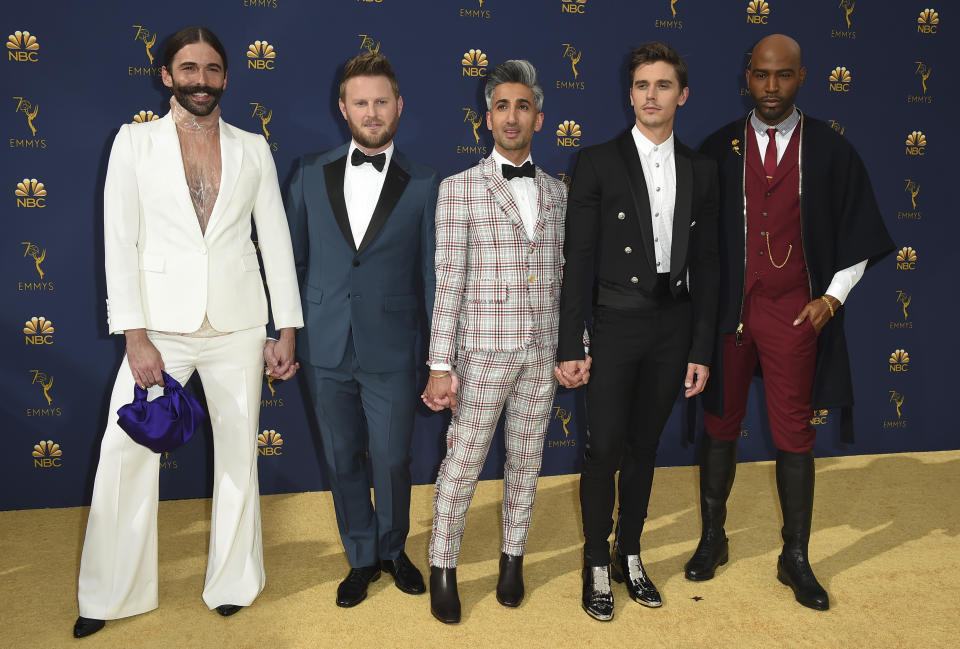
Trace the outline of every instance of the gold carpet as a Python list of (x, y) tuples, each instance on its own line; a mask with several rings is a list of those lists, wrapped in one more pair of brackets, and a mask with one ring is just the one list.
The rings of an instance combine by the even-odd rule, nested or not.
[[(643, 540), (645, 565), (664, 596), (664, 608), (651, 611), (631, 602), (622, 585), (615, 584), (616, 610), (613, 622), (599, 624), (580, 610), (581, 537), (576, 475), (541, 479), (525, 562), (526, 599), (518, 610), (501, 607), (494, 597), (499, 551), (501, 482), (481, 482), (469, 514), (458, 573), (464, 620), (451, 628), (430, 617), (428, 595), (410, 596), (397, 591), (388, 574), (372, 585), (367, 600), (351, 610), (334, 606), (336, 586), (349, 569), (337, 535), (331, 499), (327, 492), (262, 497), (267, 588), (253, 606), (228, 619), (206, 609), (200, 597), (203, 584), (210, 504), (208, 500), (169, 501), (160, 504), (160, 609), (144, 615), (111, 622), (95, 636), (78, 641), (70, 637), (76, 609), (76, 578), (87, 508), (0, 512), (0, 649), (72, 647), (142, 649), (158, 648), (543, 647), (562, 649), (581, 647), (681, 648), (952, 649), (960, 645), (960, 451), (817, 459), (817, 495), (810, 555), (817, 574), (831, 596), (831, 610), (820, 613), (801, 607), (775, 576), (780, 520), (772, 463), (740, 464), (727, 523), (732, 559), (711, 582), (695, 583), (683, 579), (683, 565), (695, 547), (699, 531), (696, 468), (658, 468)], [(432, 486), (414, 487), (408, 554), (424, 571), (431, 520)]]

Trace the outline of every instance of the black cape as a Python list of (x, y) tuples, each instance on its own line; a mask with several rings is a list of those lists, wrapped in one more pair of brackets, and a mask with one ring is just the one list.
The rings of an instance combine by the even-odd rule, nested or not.
[[(864, 164), (850, 143), (826, 123), (804, 115), (802, 119), (801, 160), (801, 215), (807, 266), (814, 298), (824, 294), (835, 272), (868, 259), (868, 268), (895, 249), (885, 226)], [(745, 239), (743, 178), (747, 139), (748, 116), (725, 126), (707, 138), (701, 148), (702, 152), (717, 161), (720, 177), (720, 241), (721, 279), (718, 331), (711, 368), (712, 377), (703, 396), (704, 409), (721, 417), (723, 413), (722, 335), (735, 332), (739, 322), (744, 280), (744, 253)], [(844, 311), (841, 307), (822, 329), (818, 341), (818, 356), (812, 394), (813, 409), (841, 409), (841, 434), (843, 441), (853, 442), (851, 410), (854, 399), (847, 345), (844, 330)]]

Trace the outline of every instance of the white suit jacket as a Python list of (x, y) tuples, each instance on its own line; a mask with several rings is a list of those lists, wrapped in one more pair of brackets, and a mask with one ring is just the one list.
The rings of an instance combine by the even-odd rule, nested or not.
[(161, 119), (141, 124), (126, 124), (120, 128), (111, 150), (104, 191), (104, 230), (108, 328), (111, 334), (139, 328), (161, 331), (187, 333), (200, 328), (205, 314), (214, 328), (225, 333), (267, 324), (267, 304), (254, 243), (251, 239), (251, 213), (256, 226), (276, 329), (304, 326), (290, 238), (273, 159), (264, 137), (219, 122), (222, 172), (219, 193), (205, 233), (201, 230), (187, 187), (175, 123), (169, 113)]

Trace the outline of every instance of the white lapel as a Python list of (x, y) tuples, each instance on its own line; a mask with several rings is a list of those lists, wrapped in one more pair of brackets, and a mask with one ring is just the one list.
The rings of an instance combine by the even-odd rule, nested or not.
[(219, 216), (226, 209), (237, 183), (243, 161), (243, 148), (242, 143), (230, 126), (220, 119), (219, 124), (221, 159), (221, 176), (218, 194), (205, 232), (210, 233)]
[(174, 121), (169, 111), (157, 124), (151, 135), (157, 155), (155, 160), (150, 162), (153, 179), (163, 187), (168, 188), (174, 199), (174, 219), (185, 219), (190, 223), (186, 227), (195, 232), (198, 238), (203, 236), (189, 192), (186, 181), (179, 141)]

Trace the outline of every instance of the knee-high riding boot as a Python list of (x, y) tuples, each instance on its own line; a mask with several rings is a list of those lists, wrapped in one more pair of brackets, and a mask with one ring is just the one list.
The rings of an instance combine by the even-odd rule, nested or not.
[(695, 553), (685, 566), (685, 575), (688, 580), (703, 581), (713, 578), (717, 567), (726, 563), (729, 555), (728, 542), (724, 528), (727, 510), (726, 503), (732, 487), (736, 470), (737, 450), (737, 440), (718, 440), (705, 435), (703, 445), (700, 472), (700, 497), (702, 528), (701, 538)]

